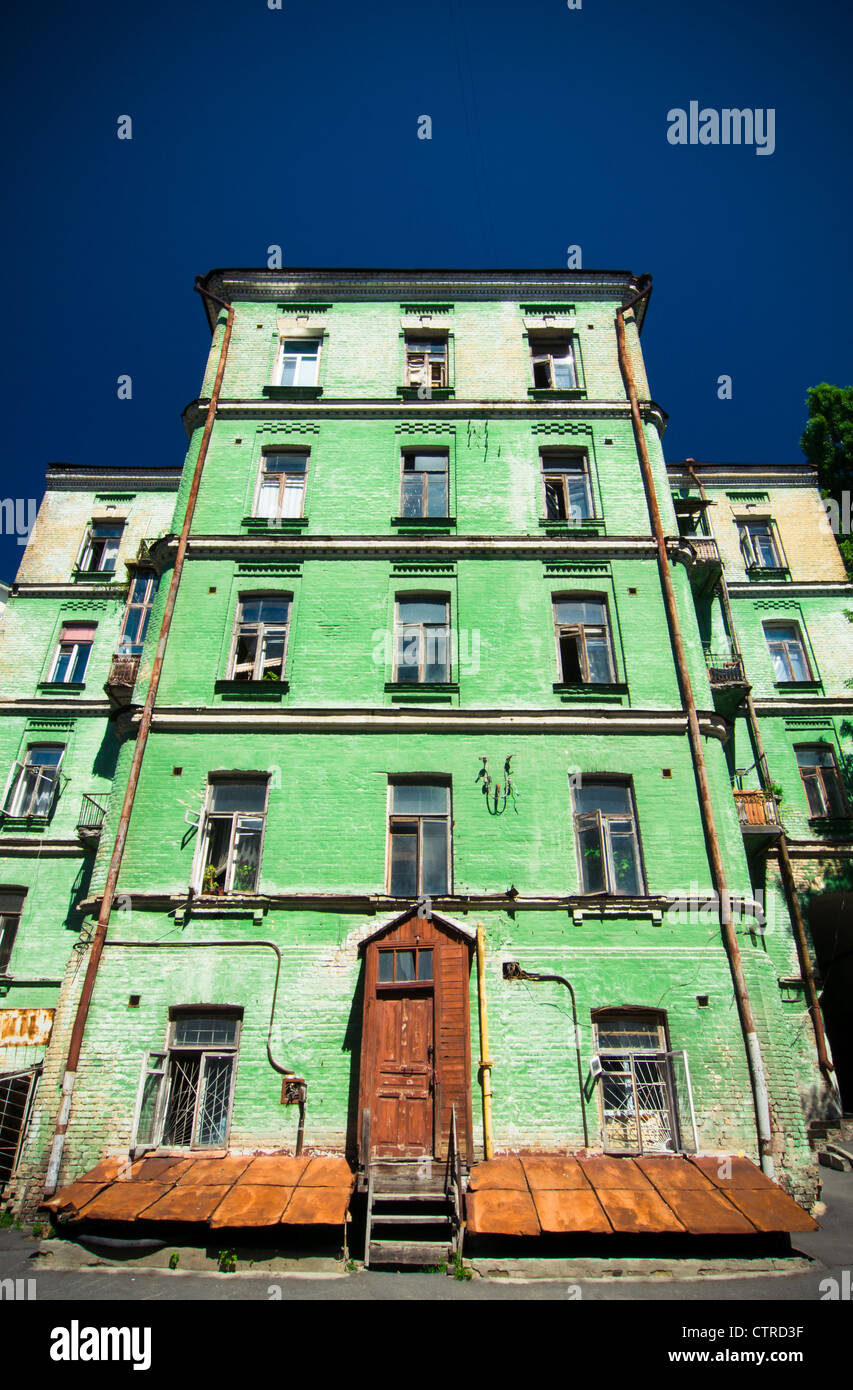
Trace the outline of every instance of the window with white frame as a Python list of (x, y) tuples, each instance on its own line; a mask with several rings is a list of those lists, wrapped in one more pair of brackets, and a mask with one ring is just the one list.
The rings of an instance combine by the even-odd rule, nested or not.
[(257, 892), (267, 801), (268, 780), (266, 776), (223, 776), (210, 780), (201, 839), (201, 894), (222, 895)]
[(563, 684), (609, 684), (615, 681), (615, 673), (607, 601), (603, 595), (560, 595), (553, 600), (559, 674)]
[(319, 365), (321, 346), (321, 339), (297, 338), (295, 339), (282, 339), (279, 350), (276, 376), (277, 384), (287, 387), (312, 387), (318, 384)]
[(814, 679), (808, 659), (800, 626), (795, 622), (775, 622), (762, 624), (774, 668), (775, 680), (781, 683), (809, 682)]
[(448, 513), (448, 450), (427, 451), (407, 451), (402, 456), (400, 513), (402, 517), (446, 517)]
[(747, 569), (779, 569), (784, 567), (774, 525), (771, 520), (753, 520), (739, 524), (739, 536), (741, 549)]
[(244, 595), (239, 602), (230, 678), (237, 681), (283, 681), (291, 601), (290, 594)]
[(575, 389), (578, 383), (574, 349), (571, 335), (546, 335), (537, 333), (529, 336), (534, 388), (543, 389)]
[(441, 388), (448, 386), (448, 341), (446, 337), (440, 338), (426, 339), (411, 335), (406, 335), (405, 350), (405, 385), (411, 387)]
[(93, 520), (87, 530), (77, 567), (81, 573), (111, 573), (115, 571), (120, 542), (124, 529), (124, 522), (109, 522)]
[(61, 745), (29, 745), (23, 761), (14, 764), (7, 787), (3, 808), (4, 812), (11, 817), (30, 818), (47, 818), (50, 814), (59, 788), (60, 768), (65, 748)]
[(580, 864), (582, 890), (583, 894), (642, 895), (646, 892), (641, 860), (639, 834), (632, 790), (628, 781), (605, 780), (584, 777), (580, 786), (573, 787), (575, 836)]
[(540, 457), (544, 492), (545, 516), (547, 520), (564, 520), (575, 521), (589, 519), (595, 515), (588, 458), (581, 454), (543, 452)]
[(242, 1009), (209, 1008), (172, 1009), (166, 1048), (148, 1054), (144, 1060), (134, 1137), (134, 1147), (221, 1148), (227, 1145), (242, 1017)]
[(395, 661), (394, 680), (401, 683), (422, 684), (446, 683), (450, 680), (449, 600), (445, 595), (398, 595), (396, 603)]
[(808, 803), (810, 817), (846, 817), (850, 811), (834, 751), (828, 744), (798, 746), (795, 750), (799, 770)]
[(309, 454), (304, 453), (277, 451), (265, 453), (262, 458), (257, 496), (253, 513), (255, 517), (276, 521), (283, 519), (303, 517)]
[(83, 684), (88, 662), (97, 627), (96, 623), (66, 623), (62, 627), (48, 678), (50, 682), (61, 684)]
[(155, 571), (141, 570), (135, 571), (131, 579), (127, 604), (124, 616), (121, 637), (118, 650), (121, 655), (137, 655), (141, 654), (159, 581)]
[(643, 1154), (695, 1151), (697, 1139), (686, 1051), (669, 1051), (665, 1015), (657, 1010), (598, 1010), (593, 1017), (594, 1044), (603, 1145), (606, 1152)]
[(392, 781), (389, 790), (389, 842), (388, 855), (389, 895), (395, 897), (413, 898), (421, 894), (443, 895), (449, 891), (450, 873), (450, 784), (442, 781), (406, 781)]

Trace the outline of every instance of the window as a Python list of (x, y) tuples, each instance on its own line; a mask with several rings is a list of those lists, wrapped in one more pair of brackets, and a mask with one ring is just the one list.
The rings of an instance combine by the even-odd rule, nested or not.
[(283, 339), (280, 346), (278, 369), (278, 381), (281, 386), (317, 386), (321, 339)]
[(230, 678), (236, 681), (281, 681), (283, 677), (290, 609), (291, 597), (280, 595), (242, 597), (239, 605), (236, 636)]
[(542, 389), (575, 389), (578, 384), (573, 345), (571, 335), (553, 336), (530, 335), (530, 344), (534, 387)]
[(773, 523), (767, 520), (746, 522), (740, 526), (740, 544), (747, 569), (778, 569), (783, 567), (775, 537)]
[(573, 789), (575, 831), (581, 870), (582, 891), (587, 894), (637, 895), (645, 893), (637, 824), (631, 788), (627, 783), (583, 779), (583, 785)]
[(33, 745), (28, 748), (25, 760), (14, 765), (3, 808), (6, 815), (14, 817), (49, 817), (59, 786), (59, 771), (65, 747), (56, 745)]
[(264, 454), (262, 461), (259, 486), (254, 515), (276, 521), (283, 518), (298, 518), (303, 516), (308, 460), (308, 454), (281, 452)]
[(7, 975), (12, 952), (20, 921), (25, 895), (25, 890), (8, 889), (0, 888), (0, 976)]
[(135, 1147), (205, 1147), (220, 1148), (227, 1145), (231, 1104), (242, 1015), (240, 1010), (192, 1010), (172, 1010), (167, 1050), (149, 1053), (144, 1062), (135, 1133)]
[(88, 529), (78, 564), (78, 571), (85, 573), (111, 573), (115, 571), (120, 540), (124, 529), (124, 522), (101, 522), (93, 521)]
[(401, 504), (401, 517), (446, 517), (448, 513), (448, 455), (446, 451), (429, 453), (405, 452), (402, 459)]
[(604, 1149), (609, 1152), (664, 1153), (696, 1149), (696, 1139), (686, 1052), (668, 1052), (664, 1016), (654, 1011), (599, 1011), (593, 1022), (598, 1065), (597, 1074)]
[(158, 576), (152, 571), (138, 570), (132, 575), (118, 652), (123, 655), (137, 655), (141, 654), (159, 582)]
[(78, 684), (84, 681), (85, 673), (97, 625), (93, 623), (75, 623), (63, 625), (49, 676), (49, 681), (60, 684)]
[(566, 684), (608, 684), (614, 682), (615, 676), (606, 599), (596, 596), (566, 596), (554, 599), (554, 613), (560, 680)]
[(255, 893), (258, 882), (267, 798), (267, 777), (238, 779), (224, 777), (211, 782), (202, 842), (202, 893), (217, 895), (236, 893)]
[(795, 751), (801, 777), (807, 798), (810, 817), (845, 817), (850, 813), (846, 796), (833, 749), (826, 745), (797, 747)]
[(425, 984), (432, 984), (434, 979), (433, 968), (433, 948), (412, 947), (408, 948), (380, 949), (378, 953), (378, 964), (377, 981), (378, 985)]
[(541, 459), (545, 504), (545, 515), (547, 519), (572, 521), (593, 518), (594, 510), (588, 461), (585, 456), (566, 454), (543, 454)]
[(405, 351), (406, 356), (405, 385), (411, 387), (441, 388), (448, 386), (448, 343), (446, 338), (428, 340), (407, 336)]
[(439, 596), (413, 597), (397, 599), (395, 653), (395, 680), (402, 683), (428, 684), (449, 682), (449, 601)]
[(775, 679), (778, 683), (809, 682), (814, 679), (807, 658), (800, 628), (796, 623), (766, 623), (763, 628), (774, 667)]
[(450, 786), (445, 782), (393, 782), (390, 788), (389, 840), (389, 894), (394, 897), (413, 898), (423, 894), (444, 894), (449, 891), (450, 825)]

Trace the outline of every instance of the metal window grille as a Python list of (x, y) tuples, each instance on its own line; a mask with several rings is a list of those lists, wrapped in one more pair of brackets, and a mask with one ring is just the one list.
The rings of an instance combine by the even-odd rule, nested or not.
[(30, 1115), (40, 1068), (35, 1067), (0, 1076), (0, 1185), (9, 1181), (15, 1171)]

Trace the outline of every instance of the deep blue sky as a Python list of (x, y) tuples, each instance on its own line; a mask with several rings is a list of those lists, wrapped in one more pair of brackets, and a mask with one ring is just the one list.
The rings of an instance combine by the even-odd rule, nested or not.
[[(569, 244), (581, 244), (584, 267), (652, 271), (656, 284), (643, 337), (653, 394), (671, 416), (665, 443), (668, 458), (797, 461), (806, 387), (822, 380), (848, 385), (852, 378), (850, 307), (852, 211), (850, 62), (853, 19), (841, 0), (724, 0), (692, 9), (684, 0), (587, 0), (574, 12), (564, 1), (435, 0), (424, 5), (283, 2), (279, 12), (262, 0), (24, 5), (5, 20), (3, 186), (5, 430), (0, 497), (40, 497), (46, 463), (177, 465), (184, 454), (180, 409), (198, 393), (209, 337), (193, 276), (212, 267), (262, 265), (270, 243), (282, 244), (286, 266), (561, 267)], [(671, 147), (666, 140), (667, 110), (695, 101), (706, 107), (775, 108), (777, 149), (769, 158), (744, 147)], [(0, 578), (12, 579), (22, 552), (12, 536), (0, 536)], [(132, 115), (133, 141), (117, 140), (117, 116)], [(117, 401), (116, 378), (132, 375), (133, 400)], [(717, 377), (733, 376), (733, 400), (717, 400)], [(432, 142), (417, 140), (417, 117), (432, 116)]]

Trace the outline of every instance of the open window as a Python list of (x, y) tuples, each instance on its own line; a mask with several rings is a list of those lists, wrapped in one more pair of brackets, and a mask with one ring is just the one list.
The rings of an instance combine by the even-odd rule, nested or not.
[(595, 513), (591, 483), (589, 463), (586, 455), (567, 452), (556, 453), (543, 451), (540, 456), (544, 496), (545, 518), (549, 520), (579, 521), (593, 518)]
[(267, 776), (223, 775), (210, 781), (201, 842), (201, 894), (209, 895), (251, 894), (257, 892), (266, 813), (268, 782)]
[(553, 601), (559, 680), (565, 684), (612, 684), (616, 679), (607, 602), (603, 595), (559, 595)]
[(229, 678), (236, 681), (283, 681), (291, 603), (291, 596), (282, 594), (242, 596), (239, 602), (236, 629)]
[(392, 781), (389, 788), (388, 892), (391, 896), (412, 899), (424, 894), (443, 895), (449, 891), (450, 873), (450, 786), (447, 781)]
[(739, 523), (739, 539), (745, 565), (747, 570), (762, 569), (776, 570), (786, 568), (774, 522), (769, 519), (756, 519)]
[(578, 378), (572, 334), (549, 334), (531, 333), (529, 337), (534, 388), (557, 390), (574, 389), (578, 387)]
[(415, 684), (447, 683), (450, 679), (449, 600), (445, 595), (398, 595), (396, 603), (395, 668), (394, 678), (397, 682)]
[(83, 684), (87, 666), (97, 628), (96, 623), (66, 623), (62, 627), (48, 678), (50, 682), (61, 684)]
[(581, 785), (573, 788), (575, 834), (580, 864), (582, 890), (583, 894), (597, 894), (637, 896), (646, 894), (636, 813), (631, 785), (627, 781), (584, 778)]
[(221, 1148), (227, 1146), (242, 1014), (243, 1009), (209, 1006), (202, 1008), (175, 1008), (170, 1011), (167, 1045), (163, 1050), (148, 1053), (143, 1062), (134, 1132), (133, 1147)]
[(93, 520), (87, 530), (77, 565), (78, 571), (82, 573), (111, 573), (115, 571), (120, 542), (124, 529), (124, 522), (108, 522)]
[(27, 890), (0, 886), (0, 976), (8, 974), (11, 957), (17, 935)]
[(850, 810), (834, 751), (830, 745), (824, 744), (798, 746), (795, 750), (799, 771), (808, 802), (810, 818), (835, 818), (848, 817)]
[(253, 513), (255, 517), (275, 521), (303, 517), (309, 454), (288, 451), (264, 452), (262, 457), (257, 496)]
[(692, 1152), (698, 1148), (687, 1052), (668, 1050), (665, 1014), (655, 1010), (598, 1010), (592, 1017), (596, 1053), (594, 1070), (597, 1080), (603, 1147), (606, 1152), (642, 1154)]
[(63, 745), (29, 745), (23, 761), (16, 762), (11, 770), (4, 799), (3, 810), (6, 815), (16, 818), (47, 819), (50, 815), (60, 786), (60, 767), (65, 750)]

